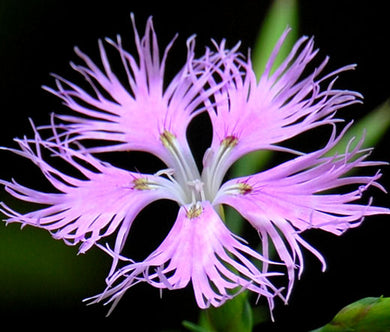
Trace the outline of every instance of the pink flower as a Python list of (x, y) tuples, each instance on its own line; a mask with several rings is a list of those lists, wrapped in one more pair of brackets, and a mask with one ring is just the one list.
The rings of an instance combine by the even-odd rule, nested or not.
[[(354, 66), (347, 66), (321, 78), (327, 59), (311, 74), (303, 76), (308, 64), (316, 55), (312, 40), (300, 39), (282, 65), (271, 74), (271, 67), (288, 31), (284, 33), (276, 46), (263, 75), (257, 81), (249, 60), (245, 60), (235, 49), (227, 50), (224, 42), (195, 59), (193, 37), (187, 41), (187, 58), (183, 67), (170, 82), (164, 82), (165, 66), (171, 42), (160, 59), (157, 38), (150, 18), (143, 39), (139, 37), (132, 15), (138, 58), (133, 57), (122, 48), (120, 36), (117, 41), (107, 40), (118, 52), (124, 68), (126, 83), (121, 82), (111, 68), (103, 43), (99, 41), (102, 69), (80, 51), (76, 50), (86, 66), (72, 65), (93, 88), (89, 92), (56, 75), (57, 90), (45, 88), (62, 99), (74, 115), (53, 115), (51, 126), (34, 128), (34, 139), (15, 139), (21, 149), (4, 148), (31, 160), (57, 191), (50, 193), (30, 189), (14, 181), (0, 181), (12, 196), (27, 202), (41, 204), (46, 207), (22, 214), (3, 203), (1, 211), (8, 216), (7, 222), (17, 222), (46, 229), (57, 239), (62, 239), (69, 244), (80, 244), (80, 252), (85, 252), (95, 244), (112, 256), (113, 262), (105, 291), (91, 299), (96, 302), (106, 299), (115, 305), (128, 289), (139, 282), (146, 282), (160, 289), (181, 289), (192, 283), (197, 304), (201, 308), (220, 305), (245, 288), (266, 297), (272, 310), (275, 295), (288, 300), (295, 278), (295, 269), (301, 274), (304, 266), (301, 248), (306, 248), (319, 258), (325, 269), (325, 262), (320, 253), (304, 240), (301, 234), (305, 229), (318, 228), (339, 235), (347, 229), (359, 225), (365, 216), (390, 213), (388, 209), (367, 204), (354, 204), (371, 185), (384, 190), (377, 181), (381, 173), (368, 176), (346, 175), (351, 169), (381, 164), (366, 160), (370, 150), (361, 150), (361, 141), (343, 154), (330, 157), (326, 154), (336, 145), (348, 127), (337, 136), (335, 114), (338, 109), (360, 101), (358, 92), (333, 89), (335, 75)], [(151, 203), (161, 199), (176, 201), (179, 207), (177, 219), (164, 241), (144, 261), (136, 262), (121, 255), (133, 222), (141, 210)], [(230, 166), (247, 153), (262, 149), (280, 150), (295, 154), (291, 160), (262, 172), (222, 183)], [(166, 168), (153, 175), (121, 169), (98, 159), (95, 154), (111, 151), (143, 151), (155, 155), (166, 164)], [(203, 112), (208, 112), (213, 130), (212, 142), (203, 159), (203, 171), (199, 171), (187, 141), (187, 128), (192, 119)], [(247, 243), (228, 229), (219, 214), (221, 204), (232, 206), (260, 233), (262, 246), (262, 253), (252, 250)], [(303, 155), (281, 146), (281, 142), (321, 125), (333, 125), (333, 132), (324, 148)], [(269, 279), (281, 273), (271, 272), (272, 263), (286, 266), (289, 282), (286, 296)], [(46, 150), (78, 171), (79, 177), (62, 172), (47, 162), (43, 155)], [(269, 239), (274, 245), (281, 261), (276, 263), (268, 253)], [(116, 239), (113, 248), (103, 245), (101, 239), (115, 233)], [(51, 137), (44, 139), (41, 134), (48, 128), (52, 131)], [(89, 141), (88, 147), (83, 146), (83, 141)], [(346, 188), (343, 193), (332, 191)]]

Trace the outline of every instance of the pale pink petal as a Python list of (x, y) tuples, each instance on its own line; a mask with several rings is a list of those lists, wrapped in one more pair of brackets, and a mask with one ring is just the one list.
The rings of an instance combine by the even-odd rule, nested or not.
[[(58, 146), (41, 140), (38, 135), (34, 140), (17, 140), (21, 150), (8, 149), (30, 160), (37, 165), (56, 191), (51, 193), (34, 190), (15, 182), (0, 180), (5, 187), (6, 191), (19, 200), (46, 206), (31, 212), (19, 213), (5, 204), (1, 202), (1, 211), (8, 216), (7, 222), (18, 222), (24, 225), (30, 225), (50, 231), (55, 239), (62, 239), (69, 244), (77, 244), (81, 241), (80, 252), (85, 252), (100, 239), (109, 235), (118, 230), (115, 248), (119, 253), (122, 248), (128, 232), (135, 217), (145, 206), (156, 200), (164, 198), (176, 200), (175, 196), (177, 191), (175, 184), (162, 177), (131, 172), (118, 168), (99, 160), (87, 153), (82, 153), (63, 146)], [(78, 171), (78, 175), (69, 175), (62, 172), (53, 167), (42, 158), (42, 147), (48, 150)]]
[[(277, 144), (316, 127), (338, 121), (333, 118), (336, 111), (349, 105), (360, 102), (360, 94), (346, 90), (340, 90), (333, 88), (337, 73), (353, 69), (353, 65), (341, 68), (321, 78), (320, 76), (328, 61), (327, 57), (311, 74), (306, 74), (307, 67), (318, 52), (314, 49), (313, 40), (303, 37), (297, 41), (291, 52), (280, 66), (274, 73), (269, 72), (288, 32), (287, 29), (277, 44), (265, 70), (258, 81), (252, 67), (250, 60), (246, 62), (239, 58), (229, 62), (225, 62), (225, 68), (219, 72), (221, 77), (231, 76), (232, 80), (213, 95), (214, 103), (208, 108), (213, 128), (213, 137), (208, 157), (205, 161), (205, 165), (210, 165), (218, 163), (218, 172), (222, 178), (231, 165), (242, 156), (250, 152), (262, 149), (289, 150)], [(217, 83), (210, 79), (211, 87)], [(210, 174), (211, 179), (216, 174)]]
[(196, 65), (194, 58), (195, 39), (191, 37), (187, 43), (187, 58), (183, 67), (170, 82), (165, 80), (165, 69), (167, 57), (174, 40), (167, 46), (161, 59), (157, 39), (151, 18), (148, 20), (144, 37), (140, 38), (132, 16), (138, 59), (123, 49), (119, 35), (117, 41), (107, 40), (118, 52), (123, 65), (126, 82), (122, 83), (118, 78), (118, 74), (114, 73), (102, 42), (98, 41), (103, 68), (99, 67), (85, 54), (76, 48), (76, 53), (84, 61), (85, 66), (71, 64), (73, 68), (84, 76), (91, 88), (90, 92), (63, 78), (56, 76), (57, 89), (45, 88), (63, 100), (64, 104), (80, 115), (59, 115), (55, 116), (66, 123), (57, 124), (57, 129), (66, 131), (62, 134), (70, 136), (72, 140), (86, 140), (99, 141), (98, 145), (90, 148), (89, 152), (123, 151), (132, 150), (148, 152), (157, 156), (172, 168), (179, 169), (176, 157), (165, 142), (167, 137), (175, 138), (175, 147), (193, 170), (197, 167), (189, 148), (186, 136), (188, 124), (204, 107), (202, 103), (211, 93), (203, 90), (210, 74), (207, 68), (211, 68), (220, 56), (201, 58)]
[[(361, 150), (362, 140), (351, 150), (342, 155), (331, 157), (324, 156), (339, 140), (343, 136), (343, 132), (337, 139), (334, 134), (325, 148), (309, 154), (298, 157), (266, 171), (250, 176), (234, 179), (227, 182), (222, 186), (214, 204), (226, 204), (232, 206), (258, 230), (263, 239), (263, 243), (267, 245), (268, 236), (273, 243), (281, 259), (285, 264), (290, 278), (288, 297), (291, 291), (295, 277), (294, 269), (299, 268), (299, 276), (303, 270), (303, 260), (300, 247), (303, 246), (319, 258), (325, 269), (325, 262), (320, 253), (303, 240), (300, 233), (306, 229), (317, 228), (339, 235), (348, 229), (360, 225), (365, 216), (381, 214), (390, 214), (390, 210), (382, 207), (372, 206), (370, 200), (365, 204), (354, 203), (362, 198), (363, 194), (371, 185), (383, 189), (377, 181), (380, 177), (380, 172), (370, 176), (354, 176), (346, 174), (353, 169), (381, 164), (365, 160), (369, 154), (369, 150)], [(351, 185), (357, 188), (350, 192)], [(337, 192), (328, 191), (337, 188)]]
[(211, 305), (216, 307), (221, 305), (242, 288), (250, 290), (269, 298), (271, 309), (273, 305), (273, 296), (278, 292), (268, 279), (273, 273), (265, 274), (260, 272), (251, 260), (264, 261), (263, 257), (243, 243), (228, 230), (212, 206), (206, 201), (200, 205), (184, 206), (180, 208), (178, 217), (172, 229), (160, 246), (142, 262), (127, 265), (108, 278), (108, 288), (101, 294), (94, 298), (96, 302), (109, 298), (109, 302), (113, 301), (115, 305), (126, 291), (137, 282), (145, 281), (158, 288), (179, 289), (187, 286), (190, 281), (193, 287), (197, 303), (200, 308), (206, 308)]

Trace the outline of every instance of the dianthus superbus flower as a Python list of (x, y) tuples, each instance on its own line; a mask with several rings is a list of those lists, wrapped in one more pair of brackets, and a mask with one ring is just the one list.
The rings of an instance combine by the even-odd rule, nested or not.
[[(106, 299), (115, 304), (129, 288), (142, 281), (161, 289), (180, 289), (192, 283), (196, 301), (200, 308), (220, 305), (245, 288), (267, 298), (272, 310), (274, 297), (289, 298), (297, 268), (302, 274), (303, 266), (302, 246), (319, 258), (325, 268), (325, 262), (320, 253), (302, 238), (301, 232), (311, 228), (319, 228), (337, 235), (359, 224), (365, 216), (390, 213), (388, 209), (368, 204), (356, 204), (368, 187), (375, 186), (384, 190), (377, 181), (380, 177), (379, 171), (370, 176), (345, 175), (352, 169), (381, 164), (365, 160), (370, 151), (361, 149), (361, 141), (341, 155), (331, 156), (326, 155), (343, 136), (347, 128), (337, 135), (334, 114), (338, 109), (360, 101), (360, 95), (355, 92), (334, 89), (335, 74), (354, 68), (349, 65), (320, 78), (327, 59), (311, 74), (303, 76), (305, 70), (317, 52), (313, 47), (313, 40), (300, 39), (284, 62), (271, 75), (271, 68), (287, 33), (283, 34), (270, 58), (263, 75), (257, 81), (250, 62), (234, 49), (226, 49), (224, 41), (198, 59), (194, 53), (194, 38), (187, 40), (187, 61), (169, 83), (164, 80), (166, 62), (171, 42), (161, 57), (151, 18), (147, 23), (144, 37), (140, 39), (133, 19), (137, 58), (123, 49), (120, 37), (115, 41), (107, 40), (118, 52), (124, 69), (125, 83), (112, 70), (103, 43), (99, 41), (102, 68), (95, 64), (87, 55), (75, 49), (85, 65), (72, 65), (92, 87), (90, 92), (63, 78), (55, 75), (57, 89), (45, 88), (61, 99), (74, 114), (53, 116), (51, 126), (34, 128), (35, 138), (16, 139), (20, 149), (7, 149), (29, 159), (37, 165), (57, 192), (50, 193), (33, 190), (14, 181), (0, 180), (13, 197), (45, 206), (22, 215), (2, 202), (2, 210), (8, 217), (7, 222), (17, 222), (46, 229), (57, 239), (62, 239), (69, 244), (80, 244), (80, 252), (85, 252), (96, 244), (113, 257), (113, 262), (105, 291), (90, 300), (96, 302)], [(169, 233), (159, 246), (141, 262), (123, 256), (123, 250), (134, 219), (148, 204), (161, 199), (173, 200), (179, 205), (177, 218)], [(222, 182), (233, 163), (246, 154), (261, 149), (279, 150), (294, 153), (291, 160), (259, 173)], [(165, 163), (166, 167), (153, 175), (121, 169), (97, 158), (96, 153), (142, 151), (155, 155)], [(201, 112), (208, 112), (213, 132), (212, 142), (203, 159), (203, 169), (199, 171), (187, 140), (188, 124)], [(219, 214), (221, 204), (232, 206), (260, 233), (262, 246), (261, 252), (255, 251), (241, 238), (229, 230)], [(333, 125), (333, 132), (325, 146), (317, 151), (305, 154), (281, 147), (281, 142), (321, 125)], [(286, 296), (272, 282), (272, 278), (280, 273), (271, 272), (272, 263), (286, 266), (289, 282)], [(62, 172), (44, 158), (44, 150), (78, 170), (79, 176)], [(269, 240), (275, 247), (281, 262), (275, 262), (268, 252)], [(103, 238), (115, 233), (115, 245), (111, 248), (105, 245)], [(342, 193), (329, 190), (357, 187)], [(49, 138), (42, 137), (48, 127), (52, 132)]]

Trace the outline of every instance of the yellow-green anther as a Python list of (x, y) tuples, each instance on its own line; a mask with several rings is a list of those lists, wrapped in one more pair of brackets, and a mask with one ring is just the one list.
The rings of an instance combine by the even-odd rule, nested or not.
[(203, 211), (201, 204), (192, 204), (188, 210), (187, 211), (186, 215), (188, 219), (193, 219), (199, 217)]
[(252, 192), (253, 188), (253, 187), (246, 183), (242, 182), (237, 184), (239, 192), (241, 193), (239, 194), (245, 195), (251, 192)]
[(136, 178), (138, 179), (134, 179), (133, 184), (133, 188), (137, 190), (148, 190), (152, 189), (150, 185), (150, 183), (147, 178)]
[(222, 140), (221, 145), (222, 145), (226, 148), (232, 148), (238, 144), (238, 138), (234, 136), (228, 136)]
[(160, 135), (160, 139), (162, 143), (167, 149), (172, 150), (174, 147), (174, 140), (176, 139), (175, 135), (170, 132), (166, 130), (164, 130), (164, 132)]

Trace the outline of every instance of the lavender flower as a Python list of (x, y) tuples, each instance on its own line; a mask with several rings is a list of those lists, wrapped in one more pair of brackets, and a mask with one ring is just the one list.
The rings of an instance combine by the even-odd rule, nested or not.
[[(358, 93), (333, 88), (336, 74), (354, 68), (348, 65), (319, 79), (328, 59), (306, 77), (302, 74), (316, 54), (312, 39), (301, 38), (281, 65), (271, 75), (271, 68), (288, 31), (283, 34), (269, 60), (264, 73), (257, 82), (250, 61), (244, 59), (236, 48), (226, 50), (224, 41), (198, 59), (194, 54), (195, 43), (192, 37), (187, 41), (187, 58), (184, 66), (168, 84), (164, 81), (165, 63), (173, 41), (168, 45), (160, 59), (158, 43), (151, 19), (147, 23), (144, 37), (140, 39), (132, 15), (138, 59), (123, 49), (119, 36), (116, 42), (106, 39), (119, 53), (127, 80), (123, 84), (112, 71), (103, 43), (98, 41), (103, 70), (77, 48), (77, 53), (84, 62), (84, 66), (72, 64), (73, 68), (82, 75), (92, 88), (90, 92), (56, 75), (57, 89), (45, 88), (61, 99), (75, 115), (54, 115), (50, 126), (37, 128), (33, 124), (34, 139), (15, 139), (21, 149), (4, 148), (31, 160), (57, 191), (50, 193), (30, 189), (14, 181), (0, 181), (14, 198), (46, 206), (22, 215), (3, 202), (1, 211), (8, 216), (7, 222), (17, 222), (42, 228), (51, 232), (54, 238), (63, 240), (68, 244), (80, 244), (81, 254), (96, 245), (112, 256), (113, 262), (105, 291), (90, 300), (97, 302), (106, 299), (115, 305), (129, 288), (142, 281), (161, 289), (181, 289), (192, 283), (197, 304), (201, 308), (220, 305), (243, 289), (248, 289), (267, 298), (272, 310), (275, 295), (287, 300), (291, 292), (297, 268), (302, 273), (304, 265), (301, 247), (308, 249), (326, 266), (322, 255), (301, 237), (301, 231), (316, 227), (338, 235), (349, 228), (358, 226), (366, 215), (389, 214), (388, 209), (366, 204), (354, 204), (371, 185), (384, 190), (378, 182), (380, 172), (370, 176), (345, 175), (352, 169), (381, 164), (365, 160), (371, 151), (361, 148), (362, 140), (343, 154), (330, 157), (326, 155), (343, 136), (348, 126), (337, 136), (335, 114), (336, 110), (361, 101)], [(134, 219), (148, 204), (161, 199), (174, 200), (179, 206), (177, 219), (164, 241), (144, 261), (136, 262), (123, 256), (122, 251)], [(222, 182), (232, 164), (247, 153), (262, 149), (280, 150), (295, 154), (291, 160), (263, 172)], [(112, 151), (143, 151), (155, 155), (166, 164), (166, 168), (153, 175), (121, 169), (98, 159), (95, 154)], [(198, 170), (186, 137), (189, 123), (202, 112), (208, 112), (213, 128), (212, 142), (203, 159), (203, 171)], [(262, 253), (252, 250), (247, 243), (227, 228), (219, 213), (222, 204), (233, 206), (261, 235)], [(281, 142), (321, 125), (333, 125), (333, 132), (324, 148), (305, 154), (280, 146)], [(286, 296), (269, 280), (280, 273), (269, 271), (272, 263), (286, 266), (289, 282)], [(79, 171), (80, 177), (62, 172), (47, 162), (43, 155), (46, 150)], [(269, 254), (269, 240), (273, 242), (281, 262), (274, 262)], [(114, 248), (103, 245), (101, 239), (116, 233)], [(341, 194), (328, 191), (352, 186), (358, 188)], [(48, 139), (42, 138), (42, 133), (49, 128), (53, 132)]]

